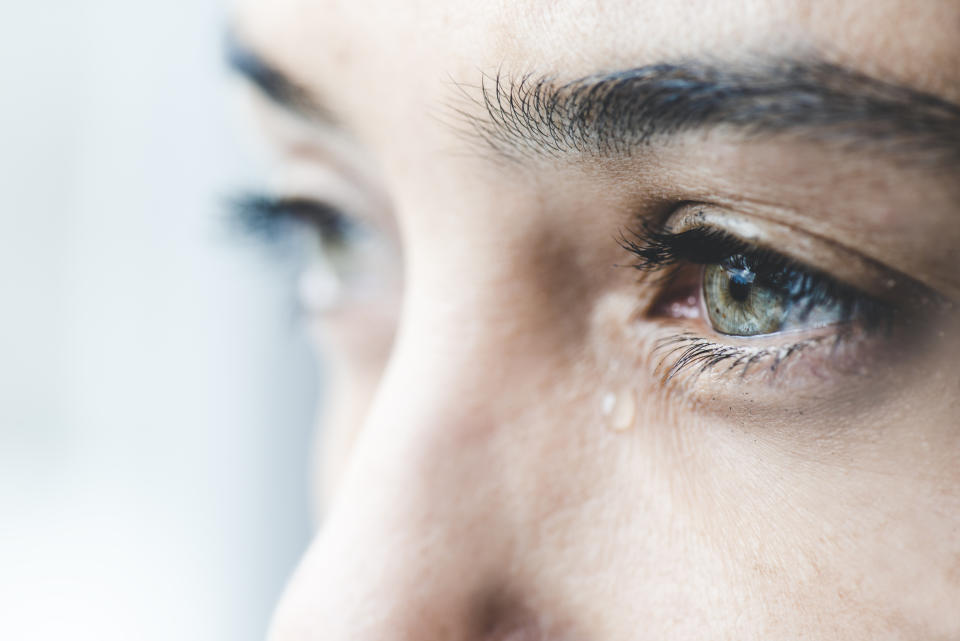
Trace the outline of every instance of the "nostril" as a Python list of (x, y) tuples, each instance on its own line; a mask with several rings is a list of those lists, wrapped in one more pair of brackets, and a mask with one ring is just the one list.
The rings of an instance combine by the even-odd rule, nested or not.
[(536, 627), (523, 625), (519, 628), (509, 626), (502, 629), (493, 629), (491, 633), (480, 638), (480, 641), (546, 641), (547, 637)]
[(569, 638), (559, 633), (550, 617), (527, 606), (523, 600), (504, 590), (489, 591), (479, 602), (476, 610), (473, 639), (477, 641), (545, 641)]

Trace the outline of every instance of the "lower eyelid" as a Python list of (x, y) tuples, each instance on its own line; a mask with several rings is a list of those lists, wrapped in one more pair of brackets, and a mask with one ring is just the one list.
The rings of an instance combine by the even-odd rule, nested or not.
[[(900, 326), (891, 334), (858, 331), (820, 332), (780, 344), (767, 338), (726, 342), (714, 340), (692, 324), (678, 328), (675, 322), (663, 322), (638, 328), (638, 385), (646, 384), (663, 392), (663, 411), (687, 410), (698, 416), (716, 415), (717, 419), (735, 428), (768, 430), (778, 425), (794, 435), (799, 428), (843, 430), (855, 416), (862, 425), (864, 416), (902, 410), (897, 400), (910, 385), (925, 386), (947, 357), (943, 349), (958, 345), (945, 324), (936, 326), (943, 331), (918, 331)], [(707, 355), (718, 347), (737, 350), (736, 355), (705, 368)], [(689, 362), (679, 363), (686, 352)]]
[(864, 351), (869, 351), (869, 344), (873, 339), (882, 340), (884, 336), (855, 323), (844, 323), (744, 337), (719, 334), (712, 328), (703, 308), (702, 295), (698, 286), (702, 265), (677, 269), (677, 280), (665, 287), (667, 294), (657, 299), (637, 320), (655, 327), (657, 336), (647, 346), (648, 362), (653, 365), (655, 378), (665, 381), (682, 380), (689, 383), (706, 374), (714, 378), (729, 378), (739, 383), (756, 378), (779, 380), (801, 374), (815, 373), (819, 379), (828, 373), (840, 374), (858, 372), (862, 366)]
[[(785, 343), (773, 343), (766, 345), (736, 345), (722, 342), (690, 331), (666, 336), (658, 340), (653, 351), (653, 356), (656, 363), (655, 373), (667, 381), (683, 374), (698, 377), (705, 374), (722, 376), (732, 374), (741, 381), (749, 374), (764, 373), (770, 377), (782, 374), (782, 368), (815, 349), (827, 346), (833, 351), (846, 338), (843, 333), (836, 332), (811, 336)], [(776, 335), (766, 335), (768, 339)]]
[[(750, 337), (715, 336), (701, 320), (651, 319), (643, 331), (641, 353), (655, 380), (685, 389), (688, 393), (739, 394), (761, 390), (781, 390), (770, 402), (784, 404), (783, 387), (789, 388), (795, 394), (805, 389), (804, 398), (826, 398), (849, 389), (849, 382), (875, 387), (882, 378), (903, 383), (903, 373), (910, 367), (922, 367), (942, 332), (932, 331), (931, 323), (898, 323), (880, 330), (852, 322), (813, 329)], [(791, 394), (786, 406), (800, 401)]]

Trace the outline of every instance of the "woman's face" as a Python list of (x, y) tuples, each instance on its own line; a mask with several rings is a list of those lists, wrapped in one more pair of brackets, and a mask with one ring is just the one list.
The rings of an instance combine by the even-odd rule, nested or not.
[(308, 322), (332, 377), (317, 459), (317, 492), (322, 525), (278, 609), (271, 638), (336, 640), (943, 639), (960, 637), (960, 313), (952, 301), (960, 300), (960, 2), (853, 0), (841, 2), (468, 1), (261, 0), (240, 9), (231, 46), (234, 65), (258, 85), (257, 114), (277, 154), (270, 195), (248, 203), (260, 221), (288, 217), (320, 230), (300, 282)]

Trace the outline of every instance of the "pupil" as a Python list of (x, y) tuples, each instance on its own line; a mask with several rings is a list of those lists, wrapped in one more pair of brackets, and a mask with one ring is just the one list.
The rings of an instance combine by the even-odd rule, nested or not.
[(729, 294), (732, 299), (738, 303), (742, 303), (748, 299), (750, 293), (750, 289), (752, 285), (752, 279), (748, 280), (737, 274), (731, 274), (728, 287)]

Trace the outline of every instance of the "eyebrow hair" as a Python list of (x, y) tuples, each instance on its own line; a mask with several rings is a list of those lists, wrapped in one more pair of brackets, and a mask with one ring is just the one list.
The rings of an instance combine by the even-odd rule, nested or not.
[(604, 156), (631, 155), (635, 150), (686, 132), (725, 127), (747, 136), (794, 134), (804, 139), (837, 143), (849, 148), (875, 148), (950, 167), (960, 163), (960, 106), (934, 95), (885, 81), (827, 62), (779, 59), (767, 63), (728, 67), (693, 61), (675, 64), (657, 64), (613, 73), (592, 75), (561, 84), (549, 78), (527, 75), (514, 82), (499, 72), (494, 76), (485, 75), (479, 88), (482, 115), (460, 110), (475, 134), (501, 155), (512, 157), (534, 155), (552, 157), (574, 154)]
[(310, 91), (288, 74), (271, 63), (239, 38), (231, 29), (225, 36), (225, 54), (229, 68), (246, 79), (271, 101), (287, 110), (310, 119), (331, 123), (337, 122), (330, 110)]

